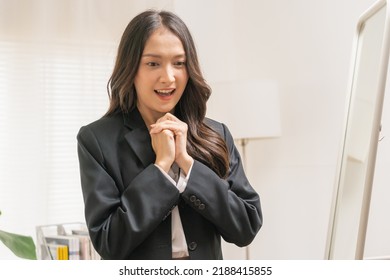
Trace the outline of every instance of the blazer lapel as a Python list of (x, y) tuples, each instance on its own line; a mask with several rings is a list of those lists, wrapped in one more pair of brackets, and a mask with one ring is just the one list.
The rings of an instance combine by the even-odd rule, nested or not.
[(143, 164), (145, 168), (149, 165), (155, 161), (155, 154), (152, 148), (150, 135), (140, 114), (137, 108), (128, 113), (124, 113), (124, 124), (131, 130), (125, 134), (125, 138), (128, 143), (137, 156)]

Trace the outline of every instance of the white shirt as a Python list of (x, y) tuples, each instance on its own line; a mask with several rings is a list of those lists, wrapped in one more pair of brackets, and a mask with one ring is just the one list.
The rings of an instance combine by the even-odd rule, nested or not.
[[(172, 258), (180, 258), (189, 256), (187, 245), (180, 217), (178, 205), (171, 211), (171, 215), (172, 223), (171, 221), (172, 231)], [(192, 166), (191, 166), (187, 175), (178, 167), (176, 163), (174, 163), (167, 174), (163, 169), (156, 165), (166, 177), (179, 191), (181, 194), (185, 189), (191, 172)]]

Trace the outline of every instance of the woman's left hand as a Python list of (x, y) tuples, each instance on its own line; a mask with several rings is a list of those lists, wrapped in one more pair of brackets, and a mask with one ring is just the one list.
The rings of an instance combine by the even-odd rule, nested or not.
[(182, 170), (188, 175), (189, 170), (193, 163), (193, 159), (187, 152), (186, 146), (187, 142), (187, 137), (188, 125), (177, 118), (177, 117), (170, 113), (166, 113), (164, 116), (157, 120), (155, 124), (151, 125), (150, 134), (159, 133), (164, 130), (168, 130), (172, 131), (175, 137), (175, 161)]

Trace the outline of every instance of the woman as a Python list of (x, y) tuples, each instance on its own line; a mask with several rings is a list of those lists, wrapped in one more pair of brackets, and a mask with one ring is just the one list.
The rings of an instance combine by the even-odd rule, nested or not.
[(175, 15), (169, 12), (148, 10), (135, 17), (129, 24), (124, 32), (118, 50), (116, 63), (108, 85), (111, 105), (104, 117), (80, 129), (78, 136), (78, 151), (86, 220), (93, 245), (103, 259), (222, 259), (221, 236), (228, 242), (241, 246), (249, 245), (263, 224), (259, 197), (246, 178), (238, 151), (226, 126), (213, 120), (205, 118), (207, 101), (211, 92), (201, 73), (193, 40), (185, 24)]

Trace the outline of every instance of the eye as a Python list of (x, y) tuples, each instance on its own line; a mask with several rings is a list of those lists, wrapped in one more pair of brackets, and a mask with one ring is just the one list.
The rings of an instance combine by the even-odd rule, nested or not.
[(157, 67), (159, 64), (156, 62), (147, 62), (146, 64), (151, 67)]
[(186, 62), (184, 61), (178, 61), (173, 64), (177, 67), (185, 67), (186, 66)]

